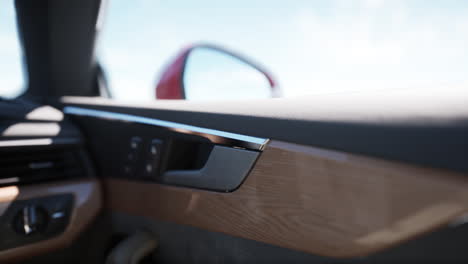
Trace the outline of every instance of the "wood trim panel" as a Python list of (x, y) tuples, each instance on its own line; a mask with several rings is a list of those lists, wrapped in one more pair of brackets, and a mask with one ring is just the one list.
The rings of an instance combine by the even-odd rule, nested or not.
[(12, 186), (0, 188), (0, 216), (4, 213), (12, 202), (16, 200), (22, 200), (43, 197), (58, 194), (70, 193), (74, 195), (74, 206), (68, 227), (66, 228), (65, 232), (53, 238), (43, 241), (26, 245), (21, 247), (0, 251), (0, 263), (17, 261), (58, 249), (63, 248), (71, 244), (74, 240), (92, 221), (102, 207), (102, 196), (101, 187), (98, 181), (94, 179), (86, 179), (88, 180), (70, 181), (64, 181), (47, 184), (24, 186)]
[(202, 228), (319, 255), (339, 258), (364, 256), (397, 244), (450, 223), (468, 211), (468, 177), (459, 173), (416, 166), (357, 155), (276, 141), (272, 141), (266, 148), (242, 186), (233, 193), (220, 193), (114, 179), (107, 179), (104, 184), (108, 205), (111, 210)]

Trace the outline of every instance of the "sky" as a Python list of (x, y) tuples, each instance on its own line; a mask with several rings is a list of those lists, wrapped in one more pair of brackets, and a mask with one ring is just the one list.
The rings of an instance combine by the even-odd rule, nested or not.
[(25, 86), (25, 79), (23, 75), (21, 52), (20, 46), (17, 35), (14, 5), (14, 0), (1, 0), (0, 3), (0, 96), (5, 97), (15, 97), (23, 91)]
[[(303, 0), (278, 1), (272, 0), (242, 0), (230, 1), (208, 0), (187, 1), (177, 0), (109, 0), (102, 21), (97, 54), (106, 71), (114, 98), (126, 100), (153, 100), (155, 87), (162, 70), (185, 45), (202, 42), (217, 44), (243, 54), (261, 64), (273, 73), (286, 97), (332, 93), (362, 92), (379, 89), (423, 89), (427, 87), (443, 87), (468, 83), (468, 1), (460, 0), (333, 0), (325, 1)], [(21, 84), (21, 66), (15, 45), (13, 10), (7, 6), (10, 1), (0, 1), (0, 54), (1, 58), (0, 69), (7, 77), (0, 78), (0, 94)]]

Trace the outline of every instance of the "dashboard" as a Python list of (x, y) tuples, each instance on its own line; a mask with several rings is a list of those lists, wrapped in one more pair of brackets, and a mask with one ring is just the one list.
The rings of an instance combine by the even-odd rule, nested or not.
[(0, 245), (0, 260), (12, 260), (26, 256), (41, 254), (70, 244), (93, 220), (102, 206), (101, 188), (94, 174), (89, 156), (86, 153), (82, 135), (79, 131), (70, 121), (66, 119), (61, 111), (49, 106), (40, 106), (26, 101), (17, 100), (13, 101), (0, 101), (1, 121), (0, 128), (0, 231), (2, 238)]

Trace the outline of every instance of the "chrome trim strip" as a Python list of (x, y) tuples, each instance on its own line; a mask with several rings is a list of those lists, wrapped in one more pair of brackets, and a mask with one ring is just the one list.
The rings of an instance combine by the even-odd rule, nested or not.
[(4, 140), (0, 140), (0, 148), (22, 147), (37, 146), (60, 145), (69, 145), (78, 144), (80, 143), (80, 139), (76, 138), (36, 138), (34, 139), (26, 139)]
[(233, 147), (237, 147), (255, 150), (263, 150), (269, 140), (268, 139), (255, 137), (239, 134), (217, 130), (178, 123), (174, 122), (139, 116), (127, 114), (98, 110), (83, 108), (79, 107), (67, 106), (63, 110), (67, 115), (85, 116), (105, 119), (151, 125), (169, 129), (176, 132), (190, 134), (194, 134), (202, 136), (217, 144), (230, 145)]
[(50, 138), (42, 138), (40, 139), (31, 139), (11, 140), (4, 140), (0, 141), (0, 147), (13, 147), (32, 146), (38, 146), (51, 145), (52, 143), (52, 139)]

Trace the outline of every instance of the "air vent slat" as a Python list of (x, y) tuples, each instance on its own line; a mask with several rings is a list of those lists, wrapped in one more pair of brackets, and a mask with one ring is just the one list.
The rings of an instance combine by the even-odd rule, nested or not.
[(21, 162), (38, 160), (55, 159), (60, 159), (60, 153), (48, 153), (40, 152), (38, 153), (13, 153), (9, 155), (5, 153), (1, 154), (2, 160), (1, 158), (0, 163), (9, 164), (7, 163), (17, 162)]
[[(22, 183), (38, 182), (43, 181), (81, 176), (84, 174), (83, 162), (78, 154), (78, 150), (71, 148), (62, 148), (64, 149), (59, 149), (36, 151), (20, 151), (13, 153), (0, 153), (0, 179), (6, 179), (4, 182), (11, 184), (9, 179), (13, 179), (17, 182)], [(0, 185), (3, 182), (0, 180)]]

